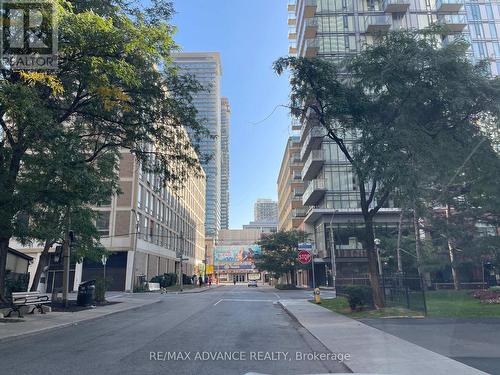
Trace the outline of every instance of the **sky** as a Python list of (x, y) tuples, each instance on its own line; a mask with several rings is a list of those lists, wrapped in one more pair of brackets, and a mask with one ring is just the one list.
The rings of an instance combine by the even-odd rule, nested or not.
[(230, 228), (239, 228), (253, 219), (253, 205), (257, 198), (269, 198), (277, 200), (277, 178), (287, 139), (290, 134), (290, 119), (287, 109), (280, 107), (272, 113), (277, 105), (287, 104), (289, 91), (288, 80), (286, 76), (277, 77), (272, 68), (272, 63), (279, 57), (287, 55), (288, 51), (287, 26), (287, 0), (173, 0), (176, 12), (172, 23), (179, 28), (174, 38), (183, 52), (219, 51), (221, 55), (223, 74), (222, 78), (221, 95), (228, 97), (231, 105), (230, 154)]

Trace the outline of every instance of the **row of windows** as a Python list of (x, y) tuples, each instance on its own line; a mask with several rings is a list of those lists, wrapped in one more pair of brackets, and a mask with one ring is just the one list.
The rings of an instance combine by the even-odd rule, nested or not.
[(169, 229), (157, 222), (139, 214), (138, 219), (139, 224), (138, 227), (138, 238), (174, 251), (182, 249), (185, 255), (194, 257), (196, 232), (194, 228), (187, 231), (183, 231), (184, 238), (182, 241), (179, 234)]

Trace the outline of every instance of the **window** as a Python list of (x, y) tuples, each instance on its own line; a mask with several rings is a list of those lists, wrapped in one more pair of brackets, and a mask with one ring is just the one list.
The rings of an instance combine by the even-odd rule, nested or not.
[(496, 39), (497, 37), (497, 32), (495, 23), (490, 23), (489, 26), (490, 34), (491, 38), (492, 38)]
[(137, 197), (138, 207), (141, 208), (142, 206), (142, 187), (139, 183), (138, 188), (138, 193)]
[(108, 211), (101, 211), (103, 212), (99, 212), (96, 221), (96, 228), (101, 236), (109, 236), (110, 230), (109, 232), (110, 220), (110, 212)]
[(485, 7), (488, 20), (494, 20), (494, 17), (492, 8), (491, 4), (485, 4)]

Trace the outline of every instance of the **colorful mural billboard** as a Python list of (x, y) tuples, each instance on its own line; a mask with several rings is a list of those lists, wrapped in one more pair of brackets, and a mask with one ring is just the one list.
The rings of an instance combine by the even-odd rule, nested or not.
[(219, 246), (214, 247), (214, 269), (218, 271), (243, 270), (255, 270), (254, 257), (262, 252), (259, 245), (252, 245)]

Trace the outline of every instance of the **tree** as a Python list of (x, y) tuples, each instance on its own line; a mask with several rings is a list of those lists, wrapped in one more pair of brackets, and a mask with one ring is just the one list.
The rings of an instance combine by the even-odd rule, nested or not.
[[(24, 245), (41, 244), (43, 248), (32, 282), (31, 290), (36, 292), (43, 269), (48, 265), (49, 251), (53, 245), (64, 241), (68, 225), (78, 239), (78, 243), (72, 252), (77, 260), (84, 258), (95, 260), (99, 260), (104, 250), (99, 243), (99, 234), (95, 224), (98, 214), (89, 206), (104, 204), (110, 200), (113, 194), (118, 193), (118, 180), (114, 170), (116, 166), (116, 161), (113, 155), (104, 155), (92, 163), (85, 163), (74, 165), (73, 162), (81, 158), (79, 150), (59, 146), (56, 140), (46, 151), (44, 159), (36, 158), (36, 166), (27, 179), (20, 177), (18, 186), (20, 195), (24, 198), (26, 208), (18, 213), (14, 222), (14, 236)], [(34, 168), (35, 162), (30, 163)]]
[(256, 267), (260, 270), (264, 270), (269, 272), (277, 278), (287, 274), (287, 282), (289, 277), (292, 285), (296, 284), (295, 275), (296, 277), (296, 271), (300, 266), (297, 259), (298, 253), (298, 244), (306, 241), (308, 237), (306, 232), (295, 230), (289, 231), (281, 231), (266, 235), (258, 242), (262, 249), (262, 253), (255, 259)]
[(207, 129), (196, 119), (196, 110), (192, 102), (192, 95), (202, 88), (192, 77), (178, 75), (169, 54), (177, 48), (172, 38), (174, 29), (168, 22), (173, 10), (170, 2), (155, 0), (149, 8), (141, 9), (119, 0), (95, 1), (75, 1), (55, 0), (59, 34), (58, 69), (52, 72), (22, 71), (3, 68), (0, 72), (0, 124), (2, 131), (0, 146), (0, 295), (4, 295), (4, 279), (8, 244), (13, 232), (16, 215), (28, 208), (19, 186), (21, 177), (29, 179), (38, 160), (45, 158), (45, 151), (56, 139), (59, 146), (80, 150), (78, 159), (74, 159), (71, 164), (74, 168), (93, 163), (105, 154), (117, 157), (120, 149), (127, 149), (139, 159), (143, 169), (157, 172), (165, 185), (180, 186), (189, 174), (200, 172), (199, 160), (190, 150), (190, 144), (183, 127), (189, 128), (194, 141), (208, 135)]
[(325, 129), (327, 137), (333, 141), (350, 164), (358, 185), (359, 199), (358, 205), (364, 220), (364, 246), (367, 252), (369, 274), (376, 307), (382, 307), (384, 303), (377, 274), (377, 263), (374, 240), (374, 218), (382, 207), (388, 206), (398, 190), (405, 194), (419, 186), (417, 182), (422, 173), (415, 172), (429, 165), (444, 165), (450, 154), (456, 158), (455, 146), (479, 133), (478, 119), (489, 117), (497, 124), (500, 93), (500, 81), (489, 77), (485, 72), (484, 65), (473, 66), (466, 57), (467, 44), (459, 40), (444, 46), (437, 41), (440, 30), (398, 31), (382, 36), (376, 44), (366, 47), (361, 53), (339, 65), (327, 60), (315, 58), (280, 58), (273, 66), (279, 75), (286, 69), (291, 70), (291, 113), (297, 117), (303, 117)]

